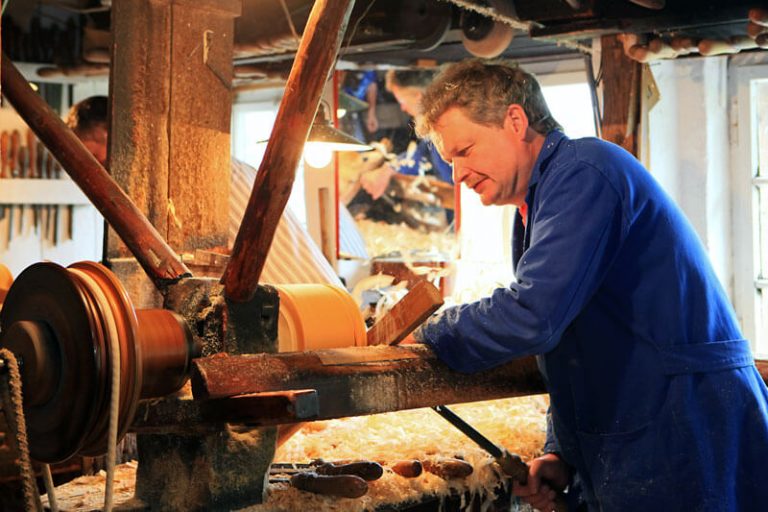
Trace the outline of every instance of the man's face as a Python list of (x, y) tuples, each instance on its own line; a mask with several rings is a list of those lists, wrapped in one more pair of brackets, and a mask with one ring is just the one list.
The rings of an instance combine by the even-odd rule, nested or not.
[(102, 166), (106, 167), (107, 161), (107, 131), (105, 127), (94, 127), (86, 133), (81, 135), (80, 137), (83, 144), (88, 150), (99, 162)]
[(532, 144), (527, 140), (528, 130), (527, 119), (519, 106), (514, 105), (509, 107), (503, 127), (481, 125), (474, 122), (458, 107), (449, 108), (434, 124), (435, 140), (444, 159), (452, 164), (454, 181), (465, 185), (479, 194), (484, 205), (498, 205), (513, 204), (519, 206), (524, 202), (530, 176), (537, 154)]
[(421, 114), (421, 106), (422, 90), (416, 87), (401, 87), (392, 85), (391, 90), (392, 93), (398, 102), (402, 110), (411, 116), (415, 117)]

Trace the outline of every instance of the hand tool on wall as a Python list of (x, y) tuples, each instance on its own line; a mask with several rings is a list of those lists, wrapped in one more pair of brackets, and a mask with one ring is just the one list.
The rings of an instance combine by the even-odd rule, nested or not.
[[(7, 131), (2, 131), (0, 134), (0, 158), (1, 162), (0, 171), (0, 179), (4, 179), (9, 177), (8, 172), (8, 152), (10, 141), (10, 137)], [(5, 205), (0, 206), (0, 221), (6, 217), (6, 211), (8, 207)]]
[[(48, 215), (45, 233), (45, 238), (53, 245), (55, 245), (57, 241), (57, 226), (59, 214), (59, 204), (54, 206), (50, 207)], [(47, 152), (47, 156), (45, 164), (45, 173), (47, 179), (54, 179), (54, 169), (57, 164), (53, 155), (49, 152)]]
[[(28, 148), (24, 146), (20, 146), (17, 151), (18, 167), (18, 178), (27, 178), (29, 170), (29, 155)], [(25, 227), (26, 216), (27, 210), (24, 204), (21, 204), (19, 208), (20, 215), (19, 216), (19, 233), (23, 235)]]
[[(26, 140), (29, 159), (29, 168), (28, 177), (34, 179), (39, 179), (39, 162), (38, 141), (32, 130), (28, 128), (26, 132)], [(33, 217), (33, 224), (35, 233), (39, 233), (39, 229), (41, 213), (41, 205), (32, 205)]]
[[(13, 130), (10, 135), (9, 153), (8, 154), (9, 172), (10, 178), (18, 178), (20, 173), (18, 166), (18, 151), (20, 146), (21, 136), (19, 130)], [(10, 243), (15, 233), (14, 207), (9, 207), (9, 229), (8, 242)]]
[[(434, 410), (483, 449), (493, 456), (503, 471), (515, 481), (521, 484), (526, 484), (528, 476), (528, 466), (519, 456), (503, 449), (491, 441), (444, 405), (432, 407)], [(568, 512), (568, 505), (562, 492), (557, 492), (555, 503), (555, 512)]]

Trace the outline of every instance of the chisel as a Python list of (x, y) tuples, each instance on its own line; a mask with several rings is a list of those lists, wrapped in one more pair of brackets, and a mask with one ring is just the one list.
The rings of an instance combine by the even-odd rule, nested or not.
[[(504, 472), (514, 480), (523, 485), (527, 483), (529, 469), (527, 465), (519, 456), (501, 448), (486, 437), (444, 405), (441, 405), (432, 407), (435, 411), (479, 446), (493, 456)], [(557, 492), (555, 500), (555, 512), (568, 512), (568, 505), (562, 492)]]

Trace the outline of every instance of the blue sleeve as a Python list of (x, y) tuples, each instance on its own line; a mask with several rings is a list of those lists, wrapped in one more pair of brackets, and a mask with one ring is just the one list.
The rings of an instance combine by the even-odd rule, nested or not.
[(516, 281), (508, 287), (495, 290), (491, 296), (472, 303), (449, 308), (429, 319), (415, 334), (416, 339), (430, 345), (441, 360), (456, 370), (466, 372), (482, 371), (522, 356), (547, 353), (556, 346), (562, 333), (580, 311), (600, 284), (610, 263), (615, 257), (624, 232), (624, 223), (620, 196), (599, 170), (583, 163), (549, 169), (536, 186), (535, 211), (529, 248), (523, 253), (517, 266)]
[(452, 167), (439, 156), (439, 154), (432, 144), (425, 140), (422, 140), (417, 143), (413, 143), (409, 149), (398, 156), (394, 166), (399, 174), (416, 175), (431, 173), (440, 179), (449, 183), (453, 183), (452, 176)]

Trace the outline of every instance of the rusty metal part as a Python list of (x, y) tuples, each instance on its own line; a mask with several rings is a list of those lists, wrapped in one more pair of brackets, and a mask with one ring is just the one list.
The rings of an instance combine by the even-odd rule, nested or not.
[(193, 360), (192, 392), (195, 398), (220, 398), (248, 393), (294, 389), (317, 389), (320, 407), (317, 419), (328, 419), (438, 405), (442, 403), (455, 403), (545, 393), (545, 387), (534, 358), (523, 358), (485, 372), (470, 375), (450, 370), (428, 347), (421, 345), (391, 347), (386, 346), (333, 349), (303, 352), (233, 356), (215, 356)]
[(350, 0), (318, 0), (314, 4), (308, 19), (293, 67), (289, 76), (271, 137), (269, 141), (239, 230), (233, 247), (231, 259), (222, 277), (227, 299), (239, 302), (247, 302), (254, 293), (279, 221), (288, 199), (295, 176), (295, 170), (320, 101), (322, 91), (333, 67), (354, 2)]
[(132, 201), (120, 188), (93, 156), (66, 126), (61, 119), (29, 85), (7, 56), (3, 53), (0, 74), (3, 93), (19, 114), (82, 190), (130, 249), (155, 285), (160, 288), (192, 274)]
[[(59, 462), (75, 454), (96, 455), (106, 452), (113, 361), (109, 355), (108, 345), (112, 336), (116, 336), (120, 354), (120, 374), (118, 436), (122, 437), (133, 419), (138, 400), (149, 396), (142, 383), (148, 380), (146, 370), (162, 373), (170, 382), (180, 386), (187, 378), (179, 372), (189, 370), (192, 355), (188, 332), (170, 311), (162, 311), (148, 316), (156, 323), (162, 318), (164, 343), (159, 346), (165, 352), (161, 358), (154, 355), (159, 347), (142, 346), (142, 342), (156, 340), (157, 336), (140, 336), (141, 329), (150, 330), (146, 325), (141, 325), (126, 293), (114, 275), (103, 266), (92, 262), (81, 262), (67, 268), (51, 263), (37, 263), (21, 273), (9, 291), (0, 316), (0, 346), (9, 349), (21, 359), (25, 415), (27, 419), (32, 458), (45, 462)], [(154, 357), (152, 364), (146, 365), (143, 358), (148, 354)], [(163, 361), (166, 366), (161, 368), (156, 361)]]

